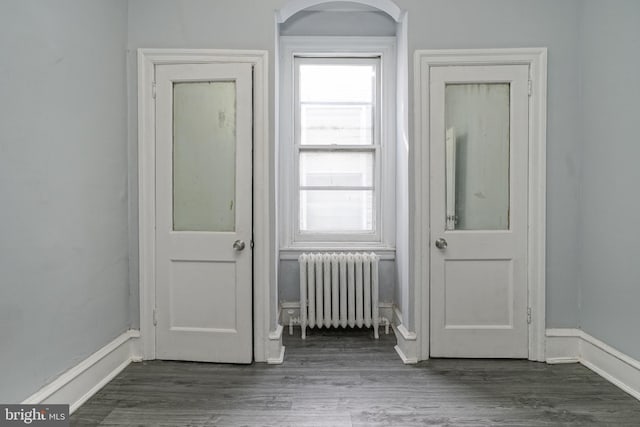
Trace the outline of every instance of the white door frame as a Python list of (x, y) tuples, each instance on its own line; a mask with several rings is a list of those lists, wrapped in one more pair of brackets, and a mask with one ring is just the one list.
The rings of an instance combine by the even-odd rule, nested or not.
[(429, 225), (430, 200), (429, 139), (429, 84), (431, 67), (461, 65), (504, 65), (527, 64), (530, 71), (528, 174), (528, 202), (527, 263), (528, 305), (531, 310), (531, 322), (529, 326), (529, 360), (545, 361), (545, 259), (546, 237), (546, 134), (547, 48), (517, 48), (511, 49), (436, 50), (417, 50), (414, 55), (414, 175), (415, 216), (414, 220), (413, 263), (415, 302), (414, 307), (418, 360), (429, 359), (430, 303), (430, 264), (424, 260), (430, 260), (431, 240)]
[(255, 245), (253, 251), (253, 353), (255, 361), (268, 361), (269, 328), (271, 315), (270, 298), (270, 282), (272, 267), (269, 256), (271, 252), (270, 221), (269, 201), (271, 197), (269, 182), (268, 83), (268, 52), (253, 50), (168, 49), (167, 49), (138, 49), (138, 163), (139, 195), (139, 266), (141, 348), (144, 359), (155, 359), (155, 328), (154, 324), (155, 290), (155, 173), (155, 132), (154, 69), (157, 64), (249, 63), (253, 65), (253, 237)]

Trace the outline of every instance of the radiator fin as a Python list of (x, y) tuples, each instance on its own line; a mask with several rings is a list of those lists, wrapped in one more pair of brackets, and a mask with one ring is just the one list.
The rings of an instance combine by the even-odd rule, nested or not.
[(378, 302), (378, 291), (379, 257), (374, 253), (304, 253), (299, 257), (301, 310), (300, 317), (303, 339), (306, 335), (306, 327), (374, 327), (374, 337), (378, 338), (379, 313)]

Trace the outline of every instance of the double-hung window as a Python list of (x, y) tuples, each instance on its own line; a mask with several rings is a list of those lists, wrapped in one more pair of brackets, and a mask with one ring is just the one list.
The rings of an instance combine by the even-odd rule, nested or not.
[(294, 60), (294, 171), (296, 175), (295, 232), (297, 241), (346, 241), (363, 242), (380, 241), (381, 205), (380, 92), (380, 57), (306, 57), (296, 56)]
[(395, 250), (395, 200), (396, 104), (395, 39), (388, 37), (282, 37), (280, 47), (279, 94), (278, 163), (280, 250), (292, 250), (295, 257), (298, 251), (319, 249), (344, 250)]

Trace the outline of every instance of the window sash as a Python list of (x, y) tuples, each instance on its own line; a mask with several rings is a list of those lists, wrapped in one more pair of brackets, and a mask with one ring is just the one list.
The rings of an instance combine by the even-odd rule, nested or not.
[[(356, 145), (352, 146), (324, 145), (296, 145), (297, 170), (298, 190), (311, 189), (353, 189), (374, 190), (379, 186), (375, 184), (379, 174), (379, 169), (380, 147), (376, 146), (368, 146)], [(329, 186), (311, 185), (302, 185), (300, 174), (300, 155), (305, 152), (316, 153), (350, 153), (355, 152), (368, 153), (372, 153), (373, 157), (373, 173), (372, 185), (352, 185), (348, 186), (340, 185)]]
[[(340, 218), (344, 221), (349, 222), (353, 222), (354, 218), (360, 217), (358, 221), (360, 225), (353, 228), (349, 228), (338, 226), (334, 228), (328, 228), (320, 230), (308, 229), (304, 229), (300, 226), (299, 234), (303, 236), (316, 235), (320, 234), (333, 236), (337, 235), (346, 236), (358, 235), (363, 236), (375, 235), (376, 231), (376, 226), (375, 203), (376, 195), (374, 190), (367, 190), (359, 188), (354, 190), (339, 189), (331, 188), (327, 190), (316, 189), (312, 190), (300, 190), (299, 197), (301, 201), (305, 198), (309, 198), (314, 193), (319, 196), (328, 191), (341, 194), (348, 197), (355, 197), (356, 201), (363, 203), (358, 207), (365, 209), (353, 211), (350, 217)], [(298, 213), (300, 222), (305, 214), (302, 206)], [(345, 200), (339, 197), (335, 202), (339, 204)], [(370, 228), (366, 228), (366, 223), (370, 223)]]
[[(292, 204), (294, 225), (294, 241), (308, 242), (313, 241), (334, 241), (338, 240), (359, 241), (381, 241), (381, 203), (380, 199), (381, 173), (380, 131), (381, 116), (379, 106), (381, 97), (381, 79), (380, 72), (381, 60), (379, 56), (358, 58), (312, 58), (297, 56), (293, 60), (294, 68), (293, 90), (294, 106), (294, 154), (294, 182), (292, 196), (294, 200)], [(302, 191), (371, 191), (372, 196), (372, 230), (354, 230), (316, 231), (302, 230), (301, 223), (301, 199)], [(338, 144), (302, 144), (301, 114), (303, 105), (371, 105), (372, 123), (372, 131), (371, 144), (342, 145)], [(373, 97), (371, 102), (326, 101), (300, 102), (300, 68), (302, 64), (373, 65), (375, 72), (375, 84), (373, 90)], [(364, 186), (333, 186), (301, 185), (300, 164), (300, 157), (303, 152), (370, 152), (373, 156), (373, 173), (372, 185)]]

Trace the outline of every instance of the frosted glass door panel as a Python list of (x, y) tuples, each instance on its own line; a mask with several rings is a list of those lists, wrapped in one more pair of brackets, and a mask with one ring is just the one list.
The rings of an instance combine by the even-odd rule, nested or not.
[(454, 203), (455, 207), (446, 206), (448, 230), (502, 230), (509, 229), (509, 199), (510, 117), (510, 83), (505, 83), (445, 84), (445, 127), (448, 137), (454, 139), (448, 143), (446, 164), (447, 168), (446, 199), (448, 204)]
[(236, 84), (232, 81), (213, 81), (209, 82), (186, 82), (174, 83), (173, 90), (173, 230), (178, 231), (195, 231), (228, 232), (235, 231), (236, 123)]

